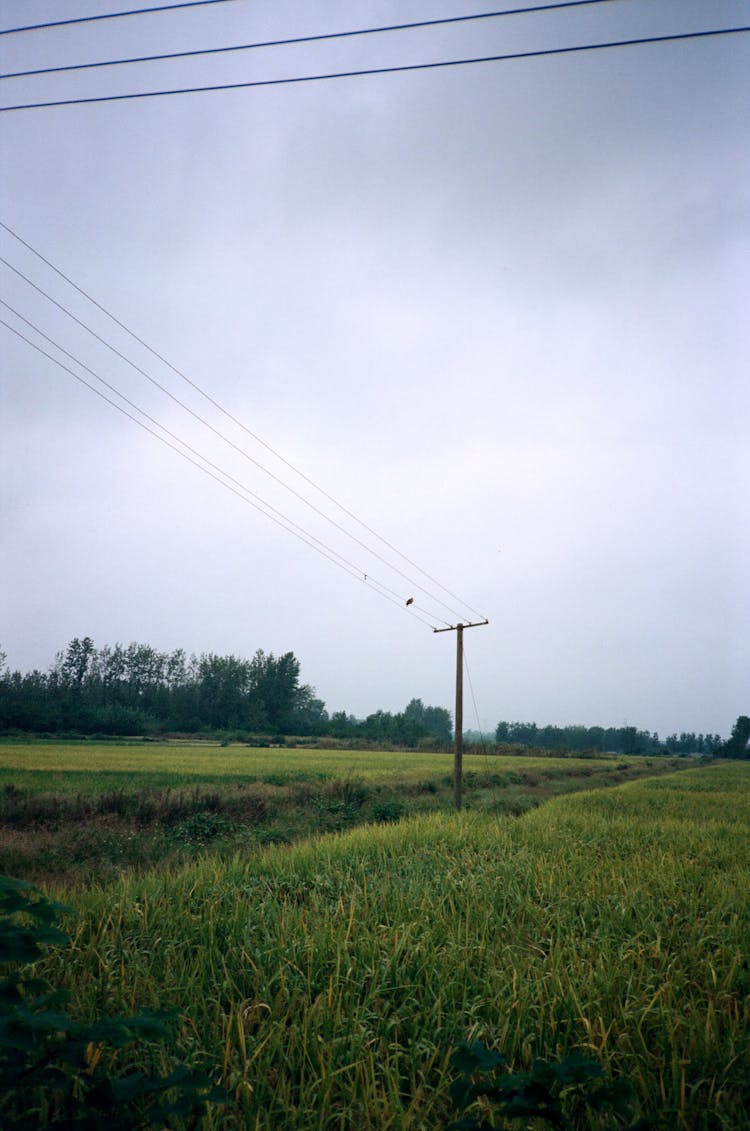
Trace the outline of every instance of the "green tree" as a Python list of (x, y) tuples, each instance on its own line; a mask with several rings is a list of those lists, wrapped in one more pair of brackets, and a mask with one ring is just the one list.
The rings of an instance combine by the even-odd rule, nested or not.
[(452, 721), (450, 713), (444, 708), (424, 705), (421, 699), (412, 699), (403, 712), (406, 719), (418, 724), (423, 728), (424, 734), (433, 737), (439, 741), (450, 742), (452, 738)]
[(126, 659), (124, 650), (119, 643), (112, 648), (106, 646), (99, 651), (98, 662), (100, 677), (107, 693), (108, 701), (116, 701), (125, 685), (126, 667)]
[(95, 653), (95, 646), (93, 640), (87, 636), (82, 639), (74, 638), (67, 647), (64, 657), (60, 657), (60, 674), (62, 682), (80, 689), (88, 671), (90, 662)]
[(317, 734), (322, 733), (328, 722), (328, 715), (323, 701), (315, 697), (315, 689), (308, 685), (303, 685), (297, 688), (294, 699), (293, 718), (294, 730), (301, 734)]
[(200, 718), (207, 725), (218, 728), (238, 728), (248, 724), (249, 709), (248, 698), (251, 682), (250, 675), (251, 665), (246, 661), (232, 655), (224, 657), (213, 654), (201, 655), (198, 667), (199, 699)]
[(249, 668), (251, 690), (258, 709), (262, 711), (266, 726), (275, 732), (286, 733), (293, 729), (294, 710), (299, 689), (299, 679), (300, 663), (291, 651), (277, 658), (271, 653), (267, 655), (260, 649), (255, 654)]
[(719, 751), (724, 757), (745, 759), (750, 757), (750, 716), (742, 715), (736, 720), (730, 737)]
[(442, 742), (450, 743), (453, 736), (453, 729), (452, 716), (448, 710), (442, 707), (426, 706), (424, 715), (423, 723), (430, 736)]
[(420, 698), (413, 698), (405, 708), (404, 713), (407, 718), (414, 719), (420, 722), (422, 722), (424, 718), (425, 710), (424, 704)]
[(345, 711), (341, 710), (333, 713), (328, 721), (327, 732), (333, 737), (341, 739), (354, 737), (360, 729), (360, 724), (354, 715), (347, 715)]

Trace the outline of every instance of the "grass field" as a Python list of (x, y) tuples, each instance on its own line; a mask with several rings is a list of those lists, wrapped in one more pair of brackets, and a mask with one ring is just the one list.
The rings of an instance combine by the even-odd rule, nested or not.
[[(390, 821), (419, 813), (451, 809), (453, 756), (444, 754), (246, 748), (214, 745), (45, 743), (0, 745), (0, 871), (38, 882), (101, 882), (125, 872), (178, 866), (202, 854), (224, 855), (299, 840), (316, 833), (340, 831), (364, 823)], [(464, 763), (465, 807), (516, 816), (556, 794), (622, 782), (644, 774), (665, 773), (674, 763), (667, 759), (500, 757), (468, 755)]]
[[(0, 744), (0, 785), (12, 780), (15, 784), (70, 791), (99, 791), (105, 774), (108, 787), (113, 780), (130, 792), (156, 782), (161, 786), (183, 787), (186, 779), (214, 784), (219, 779), (280, 782), (303, 780), (330, 780), (349, 776), (368, 781), (414, 781), (451, 772), (452, 755), (419, 752), (316, 750), (287, 748), (250, 748), (239, 745), (224, 747), (218, 745), (157, 743), (126, 745), (86, 743)], [(613, 759), (485, 756), (466, 754), (464, 760), (466, 771), (505, 773), (516, 769), (544, 771), (551, 775), (576, 769), (591, 773), (594, 767), (612, 769)], [(643, 758), (616, 758), (617, 763), (643, 766)]]
[(661, 1114), (664, 1127), (698, 1131), (750, 1128), (750, 764), (717, 764), (676, 774), (558, 797), (515, 819), (481, 811), (421, 813), (399, 823), (372, 825), (228, 858), (204, 857), (179, 870), (159, 870), (61, 894), (76, 910), (72, 949), (51, 954), (44, 967), (55, 983), (69, 987), (80, 1017), (158, 1007), (174, 1008), (180, 1016), (173, 1049), (147, 1048), (137, 1062), (166, 1068), (172, 1058), (207, 1054), (234, 1098), (231, 1107), (208, 1113), (206, 1129), (438, 1129), (452, 1118), (447, 1096), (451, 1050), (459, 1039), (480, 1037), (505, 1051), (518, 1066), (577, 1047), (599, 1055), (610, 1072), (633, 1080), (644, 1112)]

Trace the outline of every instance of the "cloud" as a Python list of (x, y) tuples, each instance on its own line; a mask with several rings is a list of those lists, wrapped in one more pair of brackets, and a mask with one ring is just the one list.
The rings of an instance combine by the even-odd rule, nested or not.
[[(739, 565), (748, 552), (746, 420), (748, 340), (740, 301), (748, 285), (747, 158), (740, 92), (748, 49), (738, 38), (405, 76), (7, 116), (3, 213), (18, 231), (292, 462), (466, 601), (490, 614), (492, 624), (466, 637), (482, 717), (634, 724), (652, 729), (728, 731), (745, 695), (748, 586)], [(332, 710), (400, 709), (411, 697), (452, 705), (452, 647), (355, 579), (263, 518), (2, 331), (4, 644), (14, 666), (44, 666), (73, 635), (220, 652), (293, 649)], [(6, 271), (7, 295), (54, 338), (243, 483), (405, 600), (413, 586), (280, 487)], [(705, 7), (631, 3), (569, 22), (559, 18), (434, 34), (422, 42), (425, 56), (515, 44), (697, 27)], [(315, 6), (301, 14), (284, 5), (173, 24), (181, 44), (405, 18), (397, 5)], [(4, 253), (221, 431), (285, 477), (289, 471), (5, 236)], [(412, 57), (413, 39), (289, 55), (282, 65)], [(226, 75), (261, 74), (269, 57), (227, 63)], [(731, 23), (740, 7), (729, 0), (713, 16)], [(133, 20), (121, 50), (143, 45)], [(79, 47), (102, 52), (98, 36)], [(153, 43), (170, 39), (161, 23)]]

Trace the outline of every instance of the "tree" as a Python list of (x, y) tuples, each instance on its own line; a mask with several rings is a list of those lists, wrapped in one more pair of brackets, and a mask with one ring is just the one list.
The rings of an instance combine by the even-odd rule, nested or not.
[(333, 713), (330, 718), (328, 726), (328, 732), (333, 737), (341, 739), (352, 737), (356, 732), (358, 724), (355, 716), (347, 716), (345, 711), (341, 710)]
[(234, 656), (223, 657), (213, 654), (202, 655), (198, 667), (199, 697), (199, 708), (201, 719), (210, 726), (220, 728), (237, 728), (248, 724), (248, 693), (250, 686), (250, 663)]
[(82, 639), (74, 638), (70, 643), (60, 665), (60, 673), (62, 682), (80, 689), (88, 670), (90, 662), (95, 652), (95, 646), (93, 640), (87, 636)]
[(321, 733), (328, 722), (328, 715), (323, 701), (315, 697), (315, 689), (308, 685), (303, 685), (297, 688), (294, 700), (294, 710), (293, 719), (295, 732), (307, 734)]
[(128, 647), (125, 653), (126, 678), (134, 702), (151, 701), (164, 680), (164, 668), (167, 657), (149, 645), (132, 642)]
[(532, 745), (536, 744), (536, 740), (538, 727), (536, 723), (526, 723), (516, 722), (511, 724), (511, 741), (526, 745)]
[(444, 708), (424, 705), (421, 699), (412, 699), (403, 712), (405, 718), (419, 725), (427, 735), (443, 742), (450, 742), (452, 738), (452, 721), (450, 713)]
[(118, 643), (112, 648), (107, 645), (100, 649), (97, 656), (96, 667), (101, 689), (101, 700), (108, 705), (120, 705), (125, 703), (128, 697), (126, 679), (126, 656), (122, 646)]
[(288, 652), (277, 658), (271, 653), (267, 655), (261, 650), (257, 650), (249, 668), (251, 690), (257, 706), (262, 711), (266, 721), (265, 725), (273, 731), (284, 733), (292, 729), (295, 705), (299, 689), (298, 683), (300, 664), (292, 652)]
[(425, 710), (422, 700), (418, 698), (413, 698), (405, 708), (404, 713), (407, 718), (414, 719), (420, 722), (423, 721)]
[(742, 759), (750, 758), (750, 715), (739, 716), (735, 723), (730, 737), (718, 751), (725, 757)]
[(429, 706), (425, 710), (423, 724), (430, 736), (442, 742), (451, 743), (453, 735), (453, 727), (451, 714), (446, 708)]
[(605, 732), (603, 727), (599, 726), (594, 726), (587, 729), (583, 745), (599, 751), (604, 750), (605, 738)]
[(146, 644), (113, 645), (97, 650), (90, 637), (75, 638), (57, 655), (49, 673), (34, 672), (27, 675), (6, 669), (4, 653), (0, 652), (0, 730), (12, 728), (35, 731), (123, 734), (131, 735), (164, 731), (195, 731), (212, 728), (294, 733), (321, 733), (329, 721), (323, 702), (316, 697), (314, 688), (299, 683), (300, 664), (291, 651), (279, 657), (258, 650), (252, 660), (211, 654), (187, 658), (182, 648), (166, 654)]

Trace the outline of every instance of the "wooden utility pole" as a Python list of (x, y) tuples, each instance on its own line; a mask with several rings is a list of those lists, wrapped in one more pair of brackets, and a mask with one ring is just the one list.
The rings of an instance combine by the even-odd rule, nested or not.
[(463, 632), (465, 628), (476, 627), (490, 623), (487, 619), (480, 622), (468, 623), (460, 623), (440, 629), (433, 629), (434, 632), (457, 631), (455, 721), (454, 772), (454, 790), (455, 806), (458, 811), (462, 806), (463, 714)]

